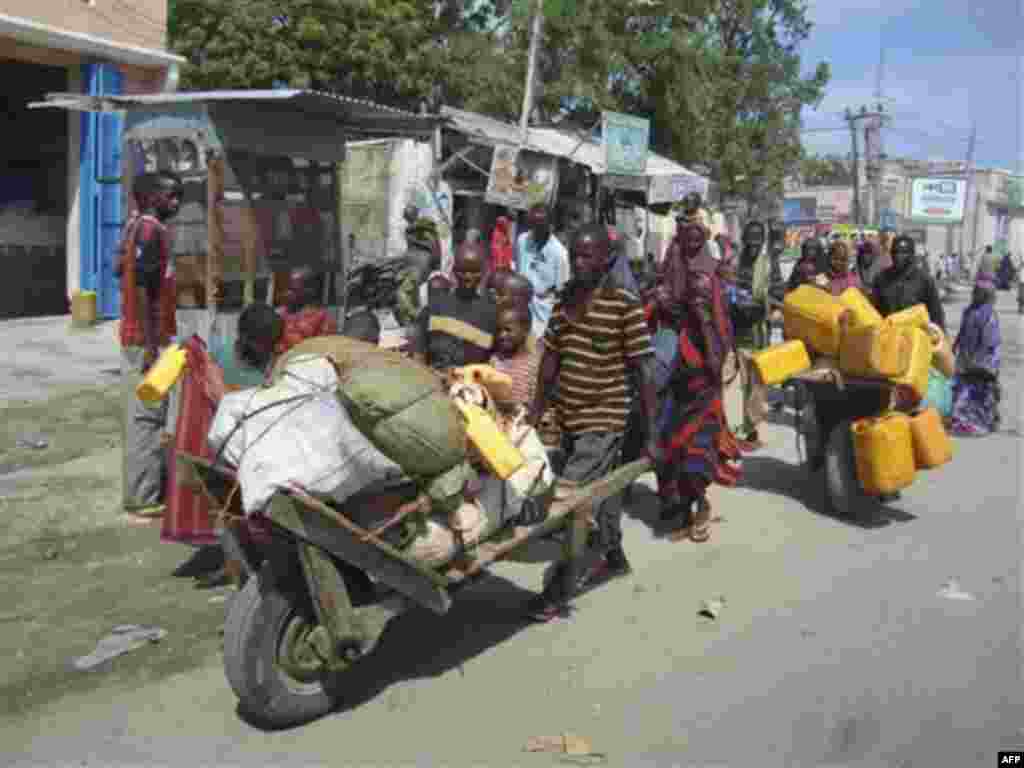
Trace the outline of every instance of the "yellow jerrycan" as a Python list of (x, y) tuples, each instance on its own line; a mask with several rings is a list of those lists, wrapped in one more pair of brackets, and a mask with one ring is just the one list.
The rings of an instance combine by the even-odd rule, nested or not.
[(154, 405), (165, 398), (183, 373), (187, 363), (187, 356), (185, 351), (180, 345), (174, 344), (165, 349), (143, 379), (136, 388), (136, 396), (144, 403)]

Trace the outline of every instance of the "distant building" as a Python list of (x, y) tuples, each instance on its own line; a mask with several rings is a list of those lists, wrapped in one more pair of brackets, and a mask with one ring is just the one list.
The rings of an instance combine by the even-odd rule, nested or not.
[(142, 0), (112, 5), (105, 0), (5, 0), (0, 15), (0, 76), (7, 107), (0, 121), (0, 243), (0, 258), (6, 271), (0, 286), (0, 317), (66, 314), (70, 294), (79, 288), (96, 290), (106, 282), (110, 296), (112, 258), (121, 211), (121, 121), (118, 116), (26, 109), (29, 102), (42, 100), (47, 91), (111, 95), (158, 91), (174, 85), (178, 65), (185, 60), (166, 51), (167, 0)]
[[(1024, 203), (1021, 183), (1009, 171), (998, 169), (977, 169), (969, 179), (965, 163), (957, 161), (922, 161), (890, 158), (882, 161), (878, 170), (878, 201), (874, 199), (874, 188), (861, 173), (860, 181), (861, 219), (866, 229), (878, 225), (911, 234), (925, 250), (932, 254), (961, 252), (976, 253), (991, 245), (999, 252), (1009, 251), (1016, 257), (1024, 256)], [(786, 186), (785, 210), (787, 219), (795, 226), (815, 224), (855, 224), (853, 187), (804, 187), (795, 179), (788, 179)], [(963, 219), (960, 223), (949, 225), (915, 222), (910, 215), (911, 184), (914, 178), (946, 178), (967, 180)]]

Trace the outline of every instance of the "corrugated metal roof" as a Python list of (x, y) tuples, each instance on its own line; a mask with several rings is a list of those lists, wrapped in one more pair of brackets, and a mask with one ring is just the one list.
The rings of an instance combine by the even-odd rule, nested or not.
[[(556, 128), (541, 128), (531, 127), (528, 131), (528, 141), (523, 145), (525, 149), (571, 160), (586, 166), (599, 175), (606, 173), (605, 152), (601, 143), (588, 138), (577, 136)], [(517, 126), (487, 116), (450, 107), (442, 107), (442, 115), (449, 119), (449, 128), (489, 143), (519, 144), (520, 134)], [(648, 152), (646, 176), (675, 175), (698, 176), (694, 172), (671, 160), (655, 153)]]
[(357, 123), (371, 121), (403, 127), (413, 130), (429, 130), (446, 118), (436, 115), (423, 115), (351, 97), (312, 90), (222, 90), (218, 91), (177, 92), (101, 97), (67, 93), (47, 94), (46, 101), (30, 103), (30, 108), (53, 107), (86, 111), (112, 111), (138, 109), (149, 109), (180, 104), (229, 102), (258, 104), (271, 102), (282, 103), (307, 113), (332, 117), (343, 123)]

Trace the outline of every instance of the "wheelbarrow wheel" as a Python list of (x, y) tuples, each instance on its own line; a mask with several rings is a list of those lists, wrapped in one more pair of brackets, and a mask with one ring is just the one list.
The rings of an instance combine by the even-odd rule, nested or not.
[(850, 520), (862, 520), (871, 516), (880, 507), (880, 500), (865, 493), (857, 477), (855, 458), (851, 428), (852, 420), (843, 420), (830, 432), (825, 448), (825, 488), (826, 502), (831, 512), (840, 518)]
[(821, 431), (818, 421), (814, 401), (804, 385), (797, 383), (790, 386), (796, 411), (795, 422), (798, 456), (803, 468), (812, 474), (821, 469), (823, 449)]
[(277, 584), (266, 584), (263, 578), (253, 576), (231, 601), (224, 629), (224, 669), (229, 682), (240, 702), (240, 710), (245, 716), (261, 725), (273, 727), (285, 727), (308, 722), (330, 712), (336, 700), (333, 675), (315, 652), (311, 636), (317, 626), (312, 607), (299, 597), (284, 591)]

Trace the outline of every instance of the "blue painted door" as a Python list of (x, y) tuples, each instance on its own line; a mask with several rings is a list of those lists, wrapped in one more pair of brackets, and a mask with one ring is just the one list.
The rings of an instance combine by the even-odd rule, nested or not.
[[(81, 251), (81, 289), (97, 292), (97, 311), (102, 318), (113, 319), (120, 317), (120, 297), (119, 284), (113, 272), (123, 220), (121, 162), (123, 119), (120, 115), (105, 113), (82, 113), (80, 181)], [(89, 95), (120, 95), (124, 76), (117, 67), (108, 63), (91, 63), (83, 66), (83, 81)]]

